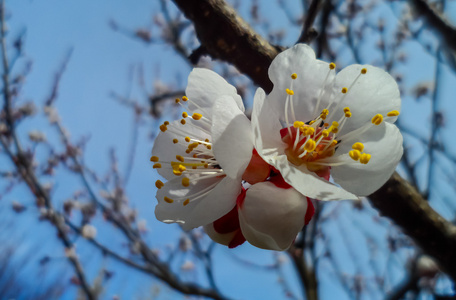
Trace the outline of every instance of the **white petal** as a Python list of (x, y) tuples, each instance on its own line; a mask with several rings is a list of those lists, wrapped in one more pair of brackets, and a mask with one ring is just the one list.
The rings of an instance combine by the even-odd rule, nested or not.
[(189, 99), (197, 105), (197, 106), (193, 105), (190, 101), (189, 106), (190, 111), (201, 111), (196, 107), (198, 106), (203, 109), (202, 113), (204, 113), (212, 115), (212, 107), (215, 100), (221, 96), (228, 95), (232, 97), (241, 111), (244, 112), (244, 106), (241, 97), (238, 95), (235, 87), (231, 85), (223, 78), (216, 73), (208, 69), (198, 68), (194, 68), (190, 74), (188, 80), (188, 84), (186, 90), (186, 94)]
[(279, 188), (269, 182), (262, 182), (252, 186), (247, 190), (246, 197), (242, 205), (239, 209), (239, 216), (241, 229), (244, 236), (249, 243), (260, 248), (274, 250), (284, 250), (289, 248), (298, 233), (304, 225), (304, 220), (307, 209), (307, 200), (302, 195), (292, 188), (288, 189)]
[[(280, 115), (280, 119), (284, 121), (286, 93), (286, 89), (291, 87), (291, 83), (293, 80), (293, 92), (294, 90), (293, 100), (296, 119), (304, 122), (309, 121), (318, 115), (313, 115), (313, 112), (318, 98), (323, 88), (327, 91), (331, 87), (335, 71), (330, 71), (328, 63), (316, 59), (314, 51), (308, 46), (304, 44), (299, 44), (278, 54), (271, 64), (269, 71), (269, 76), (274, 85), (273, 89), (269, 96), (267, 101), (272, 103), (273, 107)], [(329, 99), (327, 95), (321, 98), (323, 100), (318, 109), (318, 114), (324, 108), (325, 101)], [(297, 73), (297, 79), (291, 80), (291, 74)], [(329, 72), (329, 76), (325, 85), (325, 80)], [(291, 123), (295, 120), (290, 120)]]
[(298, 167), (290, 163), (287, 159), (286, 155), (281, 155), (268, 162), (278, 170), (279, 170), (285, 181), (292, 186), (298, 191), (304, 195), (310, 198), (324, 201), (337, 200), (354, 200), (359, 198), (357, 196), (315, 175), (315, 173), (308, 171), (305, 164)]
[(277, 113), (269, 103), (265, 101), (265, 92), (259, 87), (255, 93), (252, 114), (252, 122), (251, 120), (255, 148), (261, 156), (266, 155), (263, 153), (268, 153), (273, 152), (277, 153), (283, 151), (286, 145), (281, 141), (280, 131), (282, 127), (279, 120), (279, 116)]
[[(164, 132), (160, 132), (156, 138), (152, 150), (152, 155), (158, 157), (160, 161), (167, 162), (176, 161), (176, 155), (180, 155), (184, 157), (192, 157), (184, 151), (188, 148), (188, 143), (184, 141), (185, 136), (189, 136), (191, 138), (195, 138), (204, 141), (206, 138), (211, 139), (210, 135), (208, 134), (199, 127), (200, 122), (187, 119), (187, 123), (183, 125), (178, 121), (172, 121), (167, 127), (169, 129)], [(162, 163), (162, 168), (157, 169), (158, 173), (166, 179), (170, 180), (175, 178), (170, 165), (168, 166)], [(181, 133), (179, 136), (172, 132), (174, 130)], [(173, 141), (176, 137), (179, 142), (175, 145)]]
[[(341, 95), (340, 90), (344, 87), (349, 88), (359, 74), (362, 68), (367, 68), (367, 73), (360, 76), (352, 88), (348, 92), (344, 100), (336, 113), (335, 117), (332, 121), (337, 120), (343, 113), (343, 107), (349, 107), (352, 113), (352, 117), (348, 119), (340, 133), (341, 134), (351, 131), (367, 123), (371, 122), (371, 119), (377, 114), (381, 114), (385, 116), (389, 112), (393, 110), (401, 111), (401, 102), (399, 89), (397, 84), (393, 77), (383, 70), (373, 66), (352, 65), (345, 68), (338, 73), (335, 80), (335, 88)], [(397, 117), (391, 117), (384, 120), (393, 124), (396, 121)]]
[(402, 144), (402, 135), (394, 124), (384, 123), (378, 126), (375, 126), (358, 138), (348, 141), (343, 141), (341, 146), (338, 148), (337, 153), (347, 153), (351, 150), (351, 146), (356, 142), (362, 142), (364, 145), (364, 152), (371, 154), (371, 158), (368, 164), (361, 164), (352, 160), (347, 154), (344, 155), (346, 160), (350, 162), (349, 164), (335, 167), (332, 168), (331, 173), (335, 181), (345, 189), (359, 196), (367, 196), (379, 189), (390, 177), (394, 171), (402, 156), (403, 151)]
[(235, 236), (237, 232), (237, 230), (229, 233), (221, 234), (215, 231), (213, 224), (214, 223), (209, 223), (211, 224), (208, 224), (203, 227), (205, 232), (214, 242), (227, 246), (229, 245)]
[[(196, 183), (191, 183), (189, 187), (183, 187), (181, 184), (181, 176), (165, 183), (165, 186), (158, 190), (156, 197), (158, 201), (155, 211), (156, 218), (161, 221), (167, 223), (180, 223), (185, 230), (187, 230), (211, 223), (229, 212), (235, 206), (237, 197), (241, 190), (241, 181), (237, 181), (227, 177), (222, 179), (216, 178), (201, 180)], [(188, 205), (184, 206), (183, 203), (187, 195), (191, 195), (217, 182), (219, 183), (204, 197), (190, 202)], [(178, 197), (184, 199), (172, 203), (168, 203), (164, 201), (164, 195), (174, 200)]]
[(240, 178), (244, 172), (252, 156), (253, 144), (253, 140), (250, 122), (243, 112), (239, 108), (230, 96), (223, 96), (215, 101), (213, 116), (212, 134), (213, 152), (218, 162), (226, 174), (232, 178)]

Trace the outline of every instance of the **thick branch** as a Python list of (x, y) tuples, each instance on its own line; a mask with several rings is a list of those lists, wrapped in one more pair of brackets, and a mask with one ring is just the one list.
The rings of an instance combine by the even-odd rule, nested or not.
[(426, 20), (428, 25), (440, 35), (445, 42), (447, 46), (456, 51), (456, 28), (453, 26), (437, 11), (425, 0), (411, 0), (410, 2), (418, 14), (422, 15)]
[(234, 9), (229, 6), (222, 0), (173, 0), (186, 17), (193, 21), (197, 36), (207, 52), (212, 58), (220, 59), (230, 63), (237, 67), (239, 71), (248, 76), (256, 83), (269, 92), (272, 88), (272, 84), (269, 79), (267, 70), (272, 59), (278, 54), (278, 50), (260, 36), (243, 20), (237, 14)]
[(422, 250), (437, 260), (441, 269), (447, 273), (454, 280), (456, 280), (456, 258), (454, 254), (456, 251), (456, 227), (442, 217), (432, 209), (426, 200), (421, 197), (420, 193), (396, 173), (395, 173), (385, 185), (376, 192), (370, 196), (371, 202), (378, 211), (383, 215), (391, 219), (422, 248)]
[[(269, 92), (272, 86), (268, 78), (267, 69), (278, 51), (257, 35), (223, 0), (173, 0), (177, 5), (194, 24), (196, 32), (201, 42), (206, 48), (211, 56), (224, 60), (232, 64), (248, 76), (258, 85)], [(435, 258), (441, 267), (454, 281), (456, 278), (456, 227), (436, 213), (415, 189), (405, 180), (401, 178), (398, 174), (394, 174), (390, 180), (379, 190), (370, 197), (373, 204), (383, 215), (391, 219), (399, 226), (427, 253)]]

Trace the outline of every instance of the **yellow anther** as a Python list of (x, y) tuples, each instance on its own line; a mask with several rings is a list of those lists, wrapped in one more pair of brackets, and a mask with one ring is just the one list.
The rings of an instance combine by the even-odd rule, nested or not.
[(155, 186), (159, 189), (161, 189), (164, 185), (164, 183), (162, 181), (158, 180), (155, 182)]
[(350, 118), (352, 115), (353, 114), (349, 111), (345, 113), (345, 117)]
[(165, 195), (164, 200), (165, 202), (169, 203), (173, 203), (174, 201), (174, 200), (166, 196)]
[(367, 73), (367, 69), (366, 68), (362, 68), (364, 69), (361, 69), (361, 74), (366, 74)]
[(191, 153), (192, 150), (190, 149), (186, 149), (186, 151), (184, 151), (188, 154)]
[(187, 147), (190, 149), (193, 149), (197, 147), (199, 144), (198, 142), (195, 142), (191, 144)]
[(184, 157), (180, 155), (176, 155), (176, 159), (179, 161), (184, 162)]
[(153, 166), (154, 169), (159, 168), (160, 168), (163, 166), (159, 163), (155, 163)]
[(322, 114), (321, 113), (320, 118), (323, 120), (325, 120), (327, 116), (328, 115)]
[(300, 121), (296, 121), (293, 123), (293, 127), (296, 128), (298, 128), (304, 126), (304, 122)]
[(340, 130), (336, 127), (333, 127), (331, 130), (331, 132), (335, 134), (339, 132), (337, 131)]
[(175, 144), (178, 143), (178, 139), (173, 139), (173, 143)]
[(334, 63), (330, 63), (329, 66), (330, 69), (332, 70), (336, 68), (336, 64)]
[(159, 126), (161, 127), (159, 127), (162, 132), (165, 132), (167, 130), (167, 126), (163, 124), (161, 125)]
[(349, 150), (349, 155), (353, 160), (357, 161), (359, 160), (361, 156), (361, 152), (358, 150), (351, 150), (350, 152)]
[(388, 112), (387, 115), (389, 117), (398, 116), (400, 114), (399, 111), (395, 110)]
[(197, 154), (195, 154), (197, 153), (193, 154), (193, 158), (197, 158)]
[(329, 123), (324, 123), (324, 127), (330, 126), (329, 125)]
[(186, 167), (180, 164), (178, 167), (178, 169), (181, 173), (182, 172), (186, 171)]
[(344, 113), (350, 112), (350, 108), (349, 107), (345, 107), (343, 111), (344, 111)]
[(364, 146), (361, 142), (357, 142), (352, 145), (352, 149), (357, 150), (361, 152), (363, 152), (364, 148)]
[(323, 109), (321, 113), (321, 114), (328, 115), (329, 114), (329, 110), (327, 109)]
[(208, 143), (209, 141), (210, 140), (206, 138), (205, 141), (206, 142)]
[(156, 156), (152, 156), (150, 159), (150, 161), (154, 162), (158, 162), (159, 160), (160, 159)]
[(290, 89), (286, 89), (286, 93), (289, 95), (294, 95), (294, 91)]
[(339, 123), (337, 121), (333, 121), (332, 124), (333, 127), (338, 127), (339, 125)]
[(185, 119), (181, 119), (180, 123), (183, 125), (187, 124), (186, 123)]
[(307, 128), (306, 133), (306, 135), (310, 135), (314, 134), (315, 130), (313, 127), (305, 127)]
[(190, 200), (191, 199), (187, 199), (183, 202), (183, 206), (185, 206), (189, 204)]
[(316, 142), (314, 140), (310, 139), (306, 142), (306, 143), (304, 147), (305, 150), (309, 152), (313, 151), (314, 150), (316, 146)]
[(297, 79), (297, 74), (295, 73), (294, 72), (291, 76), (291, 77), (293, 80)]
[(176, 97), (175, 102), (177, 105), (180, 101), (180, 99), (178, 98), (177, 99)]
[(183, 179), (182, 177), (182, 184), (184, 187), (188, 187), (190, 183), (190, 181), (188, 177), (184, 177)]
[(185, 141), (188, 142), (192, 141), (191, 140), (188, 136), (186, 138), (185, 136)]
[(371, 155), (367, 153), (363, 153), (361, 156), (359, 161), (361, 162), (359, 163), (366, 164), (367, 164), (371, 158)]
[(173, 170), (173, 174), (177, 176), (183, 175), (182, 174), (182, 172), (178, 170)]
[(202, 118), (202, 114), (198, 113), (194, 113), (192, 116), (193, 119), (196, 120), (200, 120)]
[(322, 133), (323, 137), (328, 137), (329, 133), (329, 131), (327, 130), (323, 130)]
[(192, 166), (192, 169), (197, 169), (197, 166)]
[(209, 150), (211, 150), (212, 146), (211, 145), (207, 145), (206, 148)]
[(169, 121), (165, 121), (164, 124), (166, 126), (170, 125), (169, 124)]
[(204, 163), (204, 168), (208, 168), (209, 165), (206, 163), (205, 165)]
[(334, 146), (338, 144), (338, 141), (337, 140), (334, 140), (331, 142), (331, 146)]
[(344, 94), (348, 92), (348, 88), (344, 87), (345, 88), (342, 88), (341, 92)]
[(184, 102), (189, 100), (188, 99), (186, 96), (183, 96), (182, 98), (182, 102), (183, 100)]
[(315, 121), (313, 120), (309, 122), (309, 125), (311, 125), (315, 123)]
[(187, 118), (188, 117), (188, 113), (187, 112), (183, 112), (182, 115), (183, 118)]
[(381, 124), (383, 120), (383, 116), (380, 114), (375, 115), (372, 119), (372, 123), (376, 125), (380, 125)]

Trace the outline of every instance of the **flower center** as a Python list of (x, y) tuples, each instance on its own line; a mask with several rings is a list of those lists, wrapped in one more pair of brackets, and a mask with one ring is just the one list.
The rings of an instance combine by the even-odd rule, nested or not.
[[(343, 159), (341, 155), (335, 156), (338, 147), (346, 141), (355, 139), (373, 126), (380, 125), (385, 118), (398, 116), (399, 112), (395, 110), (390, 112), (385, 117), (381, 114), (376, 114), (369, 123), (364, 124), (355, 130), (340, 135), (344, 126), (352, 116), (350, 108), (341, 106), (350, 91), (355, 85), (359, 78), (367, 73), (367, 69), (363, 68), (358, 75), (348, 87), (343, 87), (340, 92), (323, 102), (328, 104), (321, 111), (319, 115), (316, 113), (320, 110), (320, 105), (324, 93), (323, 92), (327, 87), (331, 72), (335, 72), (335, 63), (330, 63), (328, 72), (316, 101), (316, 104), (313, 115), (316, 116), (311, 120), (300, 120), (296, 118), (293, 102), (293, 97), (296, 97), (293, 88), (293, 83), (297, 78), (297, 74), (292, 74), (290, 88), (285, 90), (286, 95), (285, 106), (285, 127), (280, 132), (283, 142), (288, 145), (285, 151), (288, 161), (297, 166), (304, 164), (311, 171), (315, 172), (318, 176), (326, 177), (331, 166), (336, 166), (345, 164), (358, 162), (362, 164), (367, 164), (371, 158), (370, 154), (363, 152), (365, 147), (362, 143), (357, 142), (352, 145), (352, 149), (347, 154), (352, 160)], [(336, 113), (342, 116), (338, 119), (335, 119)], [(308, 102), (311, 99), (301, 99)]]

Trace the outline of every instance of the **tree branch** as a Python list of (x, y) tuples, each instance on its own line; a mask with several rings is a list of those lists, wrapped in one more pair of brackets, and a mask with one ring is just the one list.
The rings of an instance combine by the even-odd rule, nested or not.
[(173, 0), (186, 17), (194, 23), (195, 29), (197, 36), (207, 52), (212, 58), (219, 59), (230, 63), (237, 67), (239, 71), (247, 75), (256, 83), (262, 87), (268, 92), (272, 90), (272, 83), (269, 79), (267, 70), (272, 59), (280, 52), (260, 36), (241, 18), (237, 14), (234, 9), (227, 4), (222, 0)]

